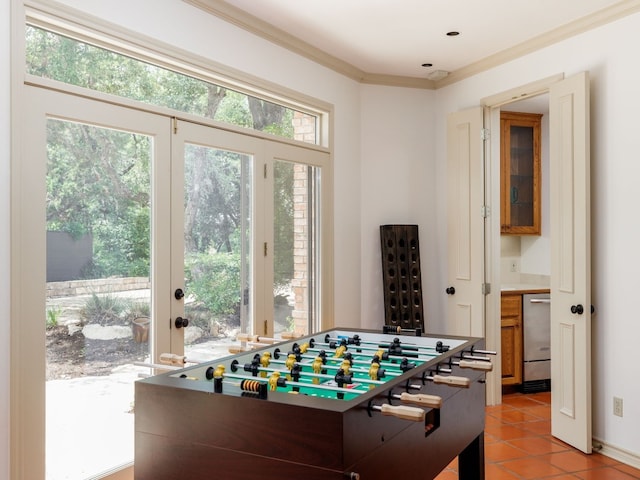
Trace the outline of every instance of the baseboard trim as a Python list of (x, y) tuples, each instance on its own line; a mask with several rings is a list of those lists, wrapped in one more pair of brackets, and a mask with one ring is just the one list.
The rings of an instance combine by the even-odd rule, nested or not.
[(607, 443), (599, 439), (594, 437), (593, 442), (594, 451), (614, 459), (635, 468), (640, 469), (640, 454), (629, 451)]

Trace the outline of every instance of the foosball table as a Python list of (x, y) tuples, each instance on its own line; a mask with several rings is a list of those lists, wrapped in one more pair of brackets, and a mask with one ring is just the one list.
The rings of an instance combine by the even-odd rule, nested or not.
[(135, 480), (217, 479), (232, 480), (274, 479), (337, 480), (351, 479), (374, 480), (389, 478), (433, 479), (457, 456), (460, 480), (484, 480), (484, 442), (485, 373), (491, 369), (491, 352), (484, 350), (484, 340), (479, 338), (415, 336), (403, 331), (382, 332), (368, 330), (336, 329), (282, 342), (256, 337), (249, 339), (253, 349), (210, 362), (173, 370), (137, 381), (135, 388)]

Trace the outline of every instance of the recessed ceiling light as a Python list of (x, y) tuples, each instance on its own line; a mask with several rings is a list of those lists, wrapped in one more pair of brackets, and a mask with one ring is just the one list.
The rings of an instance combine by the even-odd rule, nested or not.
[(424, 63), (423, 62), (422, 67), (431, 67), (434, 65), (431, 63)]
[(461, 33), (457, 31), (451, 31), (446, 33), (447, 36), (457, 36)]

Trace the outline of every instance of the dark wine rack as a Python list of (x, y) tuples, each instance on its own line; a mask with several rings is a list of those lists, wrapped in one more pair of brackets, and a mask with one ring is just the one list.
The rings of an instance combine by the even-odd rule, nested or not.
[(385, 324), (404, 329), (421, 329), (424, 333), (425, 329), (424, 321), (418, 232), (418, 225), (380, 225), (380, 231), (385, 311)]

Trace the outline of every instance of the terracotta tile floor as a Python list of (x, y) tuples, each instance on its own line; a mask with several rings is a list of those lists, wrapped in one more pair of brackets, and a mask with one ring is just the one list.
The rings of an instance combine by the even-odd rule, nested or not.
[[(516, 393), (503, 396), (503, 404), (486, 408), (485, 443), (485, 479), (490, 480), (534, 480), (542, 479), (565, 480), (627, 480), (640, 479), (640, 470), (634, 468), (597, 453), (587, 455), (550, 436), (550, 392), (525, 395)], [(453, 461), (435, 480), (457, 480), (457, 461)]]

